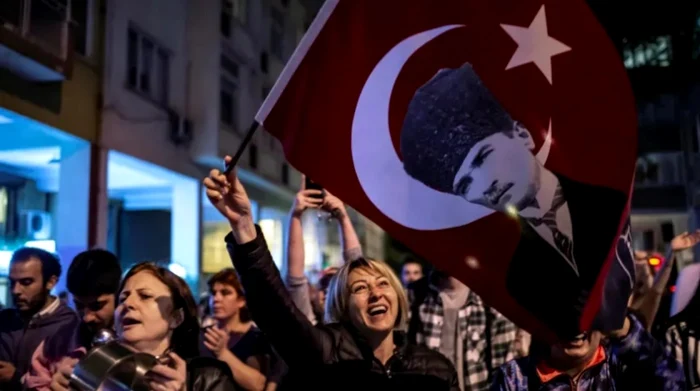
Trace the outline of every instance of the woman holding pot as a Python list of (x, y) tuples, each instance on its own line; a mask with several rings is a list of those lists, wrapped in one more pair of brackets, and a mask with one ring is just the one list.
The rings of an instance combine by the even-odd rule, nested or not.
[[(151, 263), (140, 263), (131, 268), (123, 279), (119, 289), (117, 305), (115, 312), (115, 330), (119, 341), (128, 348), (137, 352), (151, 354), (158, 359), (159, 364), (153, 367), (146, 375), (150, 391), (227, 391), (236, 389), (231, 380), (232, 376), (227, 367), (217, 360), (198, 357), (198, 347), (199, 325), (196, 306), (190, 290), (185, 281), (167, 269)], [(53, 387), (63, 386), (67, 388), (69, 379), (77, 360), (75, 362), (65, 363), (54, 378)]]

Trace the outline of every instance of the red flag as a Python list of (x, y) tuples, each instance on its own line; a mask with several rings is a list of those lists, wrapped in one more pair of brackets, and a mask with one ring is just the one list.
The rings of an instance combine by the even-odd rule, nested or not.
[[(527, 0), (453, 1), (413, 1), (327, 0), (257, 115), (256, 120), (281, 141), (288, 161), (441, 269), (459, 278), (497, 309), (523, 327), (551, 338), (550, 330), (567, 336), (589, 327), (601, 304), (602, 288), (624, 226), (636, 157), (636, 116), (630, 86), (616, 50), (584, 1)], [(607, 329), (619, 326), (617, 316), (600, 324)], [(627, 302), (623, 292), (614, 300)], [(623, 266), (620, 272), (633, 278)]]

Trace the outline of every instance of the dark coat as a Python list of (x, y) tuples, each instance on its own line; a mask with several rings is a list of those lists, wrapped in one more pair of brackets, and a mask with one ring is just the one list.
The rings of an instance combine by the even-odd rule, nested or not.
[(371, 349), (354, 330), (352, 326), (339, 323), (313, 326), (295, 306), (288, 294), (268, 249), (262, 233), (258, 226), (256, 239), (249, 243), (238, 246), (230, 233), (226, 238), (227, 246), (235, 268), (239, 275), (246, 294), (247, 304), (257, 325), (267, 336), (289, 367), (291, 375), (302, 389), (393, 390), (409, 390), (454, 391), (459, 389), (456, 372), (449, 360), (437, 352), (424, 347), (407, 344), (401, 334), (394, 335), (397, 349), (385, 366), (375, 358)]

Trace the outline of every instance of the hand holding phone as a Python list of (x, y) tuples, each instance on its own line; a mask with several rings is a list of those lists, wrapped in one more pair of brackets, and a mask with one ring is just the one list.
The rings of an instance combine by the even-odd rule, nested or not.
[(307, 176), (306, 175), (305, 184), (305, 189), (308, 190), (317, 190), (321, 191), (321, 195), (314, 195), (311, 197), (315, 198), (322, 199), (325, 197), (325, 192), (322, 186), (314, 182)]

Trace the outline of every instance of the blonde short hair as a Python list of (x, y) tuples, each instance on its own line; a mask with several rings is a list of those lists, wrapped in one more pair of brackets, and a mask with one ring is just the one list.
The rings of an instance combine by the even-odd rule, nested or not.
[(408, 320), (408, 302), (406, 294), (400, 281), (392, 269), (386, 263), (367, 258), (361, 258), (345, 263), (338, 271), (331, 281), (327, 292), (325, 308), (325, 322), (330, 323), (345, 322), (349, 321), (348, 304), (348, 300), (350, 295), (349, 276), (354, 269), (363, 269), (372, 274), (381, 276), (387, 279), (391, 287), (396, 291), (399, 310), (395, 324), (395, 328), (404, 330), (406, 328)]

